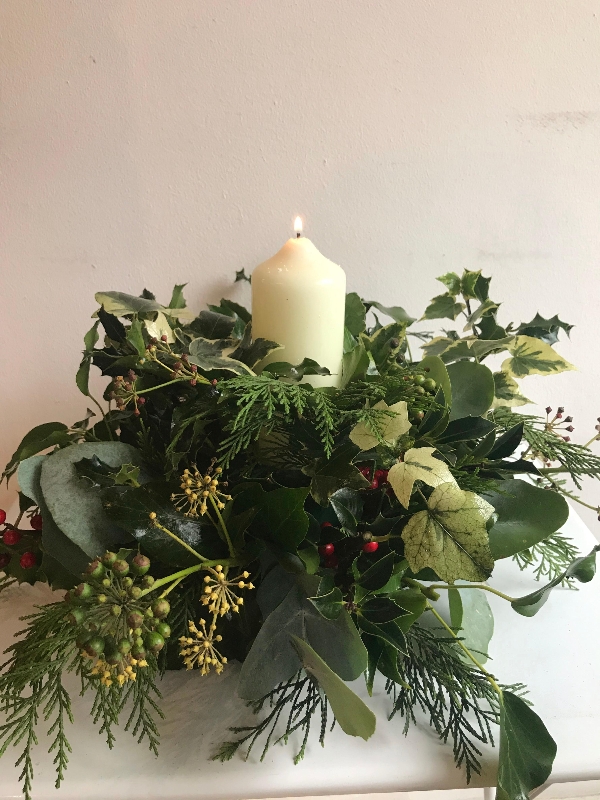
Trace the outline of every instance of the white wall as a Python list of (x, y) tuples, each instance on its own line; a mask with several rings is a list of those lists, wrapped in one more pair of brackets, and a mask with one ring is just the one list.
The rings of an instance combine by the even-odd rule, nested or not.
[[(419, 312), (438, 289), (433, 277), (451, 269), (480, 269), (495, 276), (494, 298), (505, 300), (505, 321), (558, 312), (578, 327), (562, 350), (582, 371), (524, 385), (544, 405), (564, 405), (573, 416), (581, 442), (589, 437), (600, 411), (599, 334), (597, 325), (600, 200), (600, 8), (595, 0), (379, 0), (2, 0), (0, 7), (0, 115), (1, 357), (2, 464), (28, 428), (48, 419), (75, 420), (87, 407), (73, 380), (97, 289), (119, 289), (137, 294), (146, 285), (166, 301), (173, 283), (188, 280), (188, 298), (195, 306), (227, 294), (247, 300), (247, 287), (229, 285), (235, 269), (250, 269), (281, 246), (297, 212), (306, 216), (307, 232), (325, 254), (345, 267), (351, 289)], [(600, 502), (600, 486), (588, 499)]]

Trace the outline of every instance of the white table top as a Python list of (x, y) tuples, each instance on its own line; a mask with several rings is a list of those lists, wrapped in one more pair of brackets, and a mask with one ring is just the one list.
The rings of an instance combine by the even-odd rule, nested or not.
[[(339, 728), (327, 735), (324, 750), (318, 745), (316, 730), (311, 736), (304, 761), (293, 766), (294, 745), (272, 747), (262, 764), (258, 760), (260, 749), (245, 763), (239, 755), (226, 764), (208, 761), (219, 743), (230, 738), (228, 726), (250, 723), (253, 717), (236, 695), (236, 665), (230, 665), (222, 676), (201, 677), (197, 672), (170, 673), (162, 682), (163, 703), (162, 744), (158, 760), (128, 733), (120, 732), (115, 749), (110, 753), (89, 717), (89, 699), (78, 698), (76, 681), (72, 681), (75, 721), (68, 734), (73, 750), (63, 787), (56, 793), (54, 773), (43, 736), (35, 758), (34, 800), (104, 800), (108, 797), (132, 800), (182, 800), (189, 798), (244, 800), (254, 798), (452, 789), (465, 787), (464, 773), (454, 767), (450, 745), (443, 746), (426, 724), (403, 737), (401, 719), (385, 720), (390, 707), (382, 682), (376, 684), (373, 698), (367, 699), (362, 678), (352, 685), (378, 715), (377, 731), (368, 742), (343, 735)], [(520, 617), (501, 599), (488, 594), (497, 621), (490, 651), (493, 658), (489, 665), (503, 683), (524, 682), (531, 688), (530, 697), (559, 747), (551, 782), (600, 779), (600, 577), (576, 592), (557, 588), (535, 618)], [(0, 595), (0, 647), (9, 645), (12, 633), (23, 626), (16, 618), (52, 597), (46, 586), (20, 587)], [(531, 591), (539, 585), (509, 560), (498, 564), (493, 584), (515, 597)], [(10, 749), (3, 758), (0, 773), (0, 798), (20, 797), (18, 773), (12, 766), (18, 751)], [(586, 554), (597, 543), (583, 523), (573, 512), (564, 530)], [(488, 749), (485, 754), (483, 773), (472, 781), (471, 786), (495, 785), (496, 753)]]

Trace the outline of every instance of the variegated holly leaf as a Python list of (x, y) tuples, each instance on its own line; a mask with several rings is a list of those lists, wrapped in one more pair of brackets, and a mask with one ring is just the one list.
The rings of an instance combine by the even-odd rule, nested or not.
[(432, 456), (436, 448), (430, 447), (422, 448), (412, 448), (405, 453), (403, 461), (396, 464), (389, 470), (388, 481), (400, 502), (407, 508), (409, 504), (415, 481), (420, 480), (433, 488), (449, 482), (454, 483), (454, 479), (446, 463)]
[(435, 489), (428, 499), (428, 508), (412, 516), (401, 534), (405, 545), (405, 556), (412, 571), (416, 573), (428, 566), (443, 580), (450, 583), (458, 580), (477, 582), (488, 578), (494, 566), (494, 560), (490, 550), (486, 523), (494, 511), (492, 506), (475, 493), (461, 490), (456, 482), (442, 484)]
[(511, 408), (521, 406), (533, 402), (520, 393), (520, 388), (517, 382), (506, 372), (501, 371), (493, 374), (494, 382), (494, 399), (492, 408), (503, 407), (507, 407)]
[(513, 356), (502, 363), (502, 371), (507, 372), (517, 378), (533, 374), (547, 375), (575, 369), (576, 368), (555, 352), (550, 345), (537, 338), (526, 336), (517, 336), (507, 349)]
[(380, 436), (377, 436), (372, 427), (363, 422), (358, 423), (352, 430), (350, 434), (350, 440), (363, 451), (369, 450), (383, 442), (391, 444), (408, 431), (411, 427), (408, 417), (407, 405), (405, 401), (401, 401), (389, 407), (385, 401), (381, 400), (372, 409), (392, 412), (391, 414), (381, 415), (377, 421)]

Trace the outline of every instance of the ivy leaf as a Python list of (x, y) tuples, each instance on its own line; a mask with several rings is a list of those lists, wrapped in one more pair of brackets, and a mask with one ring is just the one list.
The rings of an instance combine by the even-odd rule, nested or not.
[(447, 318), (453, 320), (464, 310), (465, 306), (463, 303), (456, 302), (454, 297), (450, 294), (445, 294), (434, 297), (421, 318), (421, 320)]
[(420, 480), (433, 488), (449, 482), (454, 483), (454, 479), (446, 463), (432, 456), (436, 449), (432, 447), (410, 448), (404, 455), (404, 461), (394, 464), (388, 472), (388, 481), (399, 501), (408, 508), (415, 481)]
[(366, 325), (365, 319), (366, 315), (366, 308), (358, 294), (353, 292), (346, 295), (345, 308), (345, 326), (353, 336), (357, 336), (366, 329)]
[(551, 346), (542, 340), (533, 337), (520, 335), (509, 345), (508, 349), (512, 357), (504, 361), (501, 366), (502, 371), (507, 372), (517, 378), (533, 374), (543, 375), (560, 373), (576, 368), (555, 352)]
[(367, 741), (375, 731), (376, 723), (375, 715), (358, 696), (351, 691), (348, 687), (304, 640), (296, 636), (292, 636), (292, 642), (301, 660), (305, 671), (315, 679), (327, 697), (337, 723), (346, 734), (360, 737)]
[[(222, 298), (219, 306), (209, 305), (210, 310), (227, 315), (239, 317), (246, 325), (251, 321), (252, 317), (250, 312), (243, 306), (227, 298)], [(249, 280), (248, 278), (244, 278), (245, 280)]]
[(328, 506), (330, 497), (338, 490), (345, 487), (355, 489), (363, 489), (369, 487), (369, 482), (351, 462), (358, 451), (353, 443), (335, 449), (329, 459), (325, 458), (316, 459), (312, 464), (303, 468), (303, 473), (311, 477), (310, 493), (317, 503), (323, 506)]
[(226, 339), (231, 336), (234, 327), (236, 323), (235, 317), (229, 315), (225, 315), (211, 310), (203, 310), (189, 325), (190, 329), (198, 336), (203, 338), (212, 340), (217, 339)]
[(127, 332), (126, 336), (127, 340), (137, 352), (139, 356), (143, 356), (145, 352), (146, 348), (142, 331), (143, 329), (143, 325), (141, 321), (136, 318), (132, 322), (130, 327)]
[[(484, 665), (488, 658), (488, 649), (494, 630), (494, 618), (488, 601), (484, 591), (472, 588), (462, 591), (458, 588), (452, 588), (448, 592), (451, 625), (460, 635), (466, 647), (476, 654), (477, 660)], [(471, 663), (466, 655), (460, 650), (460, 655), (466, 663)]]
[(557, 750), (556, 744), (548, 732), (543, 722), (525, 701), (511, 692), (504, 690), (500, 698), (500, 747), (496, 797), (500, 800), (527, 800), (533, 790), (545, 783), (551, 773), (553, 763)]
[(307, 488), (280, 488), (265, 493), (261, 497), (257, 506), (252, 528), (260, 538), (270, 541), (289, 552), (294, 552), (305, 537), (308, 529), (309, 519), (303, 507), (309, 491)]
[(533, 402), (520, 393), (519, 385), (507, 372), (501, 371), (493, 374), (494, 384), (494, 395), (493, 408), (502, 407), (507, 407), (511, 408), (525, 405)]
[(407, 402), (400, 401), (390, 406), (382, 399), (372, 408), (392, 412), (388, 415), (383, 415), (377, 420), (381, 434), (379, 438), (368, 425), (360, 421), (351, 431), (349, 437), (351, 441), (359, 447), (361, 451), (366, 451), (376, 447), (379, 443), (392, 444), (401, 436), (409, 431), (411, 427), (408, 417)]
[(550, 345), (555, 344), (558, 340), (558, 335), (561, 328), (569, 336), (571, 330), (574, 326), (561, 321), (557, 315), (551, 318), (547, 319), (536, 313), (535, 317), (528, 323), (522, 323), (517, 329), (517, 333), (527, 336), (540, 339)]
[(485, 315), (491, 313), (495, 313), (500, 305), (488, 299), (481, 303), (479, 307), (472, 312), (467, 318), (467, 322), (462, 331), (467, 331)]
[(103, 307), (106, 312), (115, 316), (119, 317), (142, 313), (147, 313), (164, 310), (163, 306), (155, 300), (145, 298), (131, 295), (120, 292), (111, 291), (107, 292), (96, 292), (95, 298), (99, 305)]
[(465, 299), (477, 299), (476, 291), (476, 287), (481, 276), (481, 270), (475, 271), (464, 270), (461, 280), (461, 292)]
[(37, 426), (27, 433), (22, 440), (6, 466), (2, 478), (9, 478), (15, 471), (19, 463), (40, 452), (54, 446), (67, 446), (72, 440), (67, 426), (59, 422), (50, 422)]
[(307, 640), (320, 657), (344, 680), (356, 680), (367, 667), (367, 653), (349, 613), (344, 608), (336, 620), (325, 619), (304, 594), (298, 586), (294, 585), (283, 599), (265, 620), (242, 666), (238, 686), (238, 694), (245, 700), (257, 700), (263, 697), (276, 686), (292, 677), (301, 668), (301, 662), (291, 642), (291, 636), (297, 636)]
[(445, 483), (434, 490), (427, 501), (428, 509), (417, 513), (410, 518), (401, 535), (405, 545), (405, 556), (414, 574), (429, 566), (443, 581), (452, 582), (460, 579), (475, 582), (484, 580), (490, 575), (494, 565), (494, 560), (490, 550), (486, 523), (494, 511), (492, 506), (473, 492), (464, 492), (454, 483)]
[(458, 274), (450, 272), (436, 278), (440, 282), (446, 286), (448, 293), (454, 297), (461, 293), (461, 280)]
[(409, 315), (402, 307), (395, 306), (389, 307), (384, 306), (377, 302), (373, 301), (366, 301), (366, 305), (370, 308), (375, 307), (385, 315), (391, 317), (395, 322), (404, 323), (409, 326), (417, 320)]
[(251, 322), (246, 324), (241, 341), (236, 348), (231, 354), (231, 358), (238, 360), (242, 362), (251, 368), (264, 359), (267, 355), (275, 350), (281, 349), (277, 343), (263, 338), (258, 338), (252, 341), (252, 329)]
[(552, 589), (559, 585), (566, 579), (574, 578), (583, 583), (591, 581), (595, 575), (596, 569), (596, 554), (600, 548), (598, 544), (587, 556), (579, 557), (574, 560), (561, 575), (557, 576), (545, 586), (525, 596), (512, 601), (510, 606), (521, 615), (530, 617), (535, 615), (546, 602)]
[(217, 370), (224, 370), (232, 372), (239, 375), (254, 374), (250, 368), (245, 364), (230, 357), (229, 354), (234, 350), (229, 340), (217, 340), (213, 341), (200, 337), (193, 340), (189, 346), (189, 361), (206, 371)]
[(89, 331), (85, 334), (84, 339), (85, 349), (83, 353), (83, 357), (76, 375), (76, 384), (82, 394), (89, 397), (89, 377), (90, 369), (94, 348), (99, 339), (98, 328), (101, 321), (97, 320)]
[(457, 419), (469, 416), (483, 416), (492, 405), (494, 396), (494, 383), (493, 374), (485, 365), (469, 361), (459, 361), (447, 367), (452, 389), (452, 405), (450, 419)]
[(176, 340), (172, 329), (164, 313), (159, 311), (155, 316), (154, 320), (146, 319), (144, 323), (149, 337), (160, 339), (166, 335), (168, 344), (173, 344)]

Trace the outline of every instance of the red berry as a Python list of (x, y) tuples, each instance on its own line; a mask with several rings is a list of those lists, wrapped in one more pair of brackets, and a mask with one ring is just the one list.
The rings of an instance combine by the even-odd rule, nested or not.
[(375, 489), (379, 488), (379, 480), (376, 478), (374, 478), (368, 488), (371, 489)]
[(0, 569), (4, 569), (10, 562), (11, 558), (10, 554), (5, 553), (1, 553), (3, 554), (0, 554)]
[(374, 479), (378, 481), (379, 483), (383, 483), (387, 482), (388, 472), (388, 470), (379, 469), (375, 471)]
[(333, 527), (332, 523), (328, 521), (326, 521), (321, 524), (321, 529), (327, 528), (329, 527)]
[(163, 334), (161, 337), (161, 341), (163, 342), (167, 342), (168, 340), (168, 338), (166, 334)]
[(144, 405), (146, 401), (144, 397), (138, 397), (137, 400), (138, 405)]
[(324, 566), (327, 568), (336, 568), (338, 565), (338, 558), (334, 555), (329, 555), (324, 561)]
[(375, 541), (371, 541), (365, 543), (362, 548), (363, 552), (368, 553), (373, 553), (377, 551), (379, 547), (379, 543)]
[(36, 562), (36, 557), (34, 553), (30, 551), (27, 551), (21, 556), (20, 561), (20, 566), (24, 569), (30, 569), (35, 566)]
[(6, 511), (2, 509), (0, 509), (0, 524), (3, 524), (5, 521), (7, 517)]
[(33, 529), (38, 531), (42, 529), (43, 523), (42, 516), (39, 514), (34, 514), (30, 519), (30, 524)]
[(4, 531), (2, 539), (4, 544), (10, 546), (16, 545), (20, 541), (22, 537), (20, 532), (16, 530), (12, 529), (8, 529)]
[(320, 555), (326, 557), (330, 556), (335, 552), (335, 548), (333, 543), (327, 543), (327, 544), (320, 546), (318, 549)]

